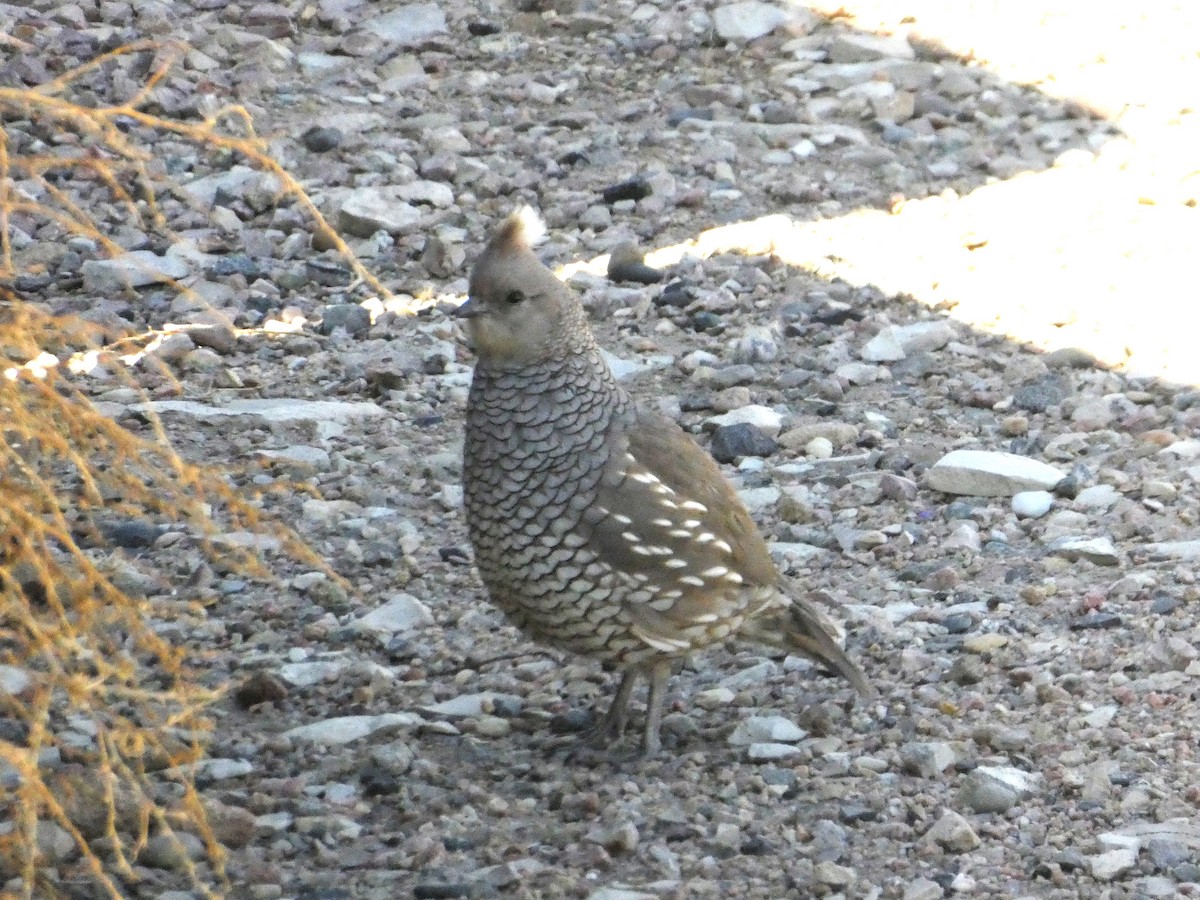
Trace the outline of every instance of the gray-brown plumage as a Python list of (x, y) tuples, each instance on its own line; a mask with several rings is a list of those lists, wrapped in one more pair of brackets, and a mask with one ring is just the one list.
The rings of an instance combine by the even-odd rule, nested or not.
[(542, 229), (536, 215), (526, 207), (510, 216), (498, 229), (471, 273), (468, 300), (460, 309), (478, 358), (469, 395), (463, 465), (467, 523), (478, 569), (494, 603), (536, 641), (613, 664), (624, 671), (619, 689), (598, 730), (604, 737), (619, 736), (626, 722), (628, 701), (639, 674), (648, 675), (650, 690), (643, 746), (648, 754), (658, 750), (663, 697), (673, 661), (699, 648), (735, 637), (803, 653), (835, 668), (865, 694), (873, 693), (864, 676), (831, 636), (832, 625), (807, 601), (786, 597), (762, 536), (714, 461), (677, 425), (655, 411), (638, 406), (616, 382), (600, 354), (578, 298), (536, 259), (531, 249)]

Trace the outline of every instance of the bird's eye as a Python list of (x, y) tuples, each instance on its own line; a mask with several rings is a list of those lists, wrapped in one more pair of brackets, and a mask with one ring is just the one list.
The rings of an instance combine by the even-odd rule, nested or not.
[(525, 294), (519, 290), (513, 290), (507, 294), (506, 301), (510, 304), (518, 304), (525, 300)]

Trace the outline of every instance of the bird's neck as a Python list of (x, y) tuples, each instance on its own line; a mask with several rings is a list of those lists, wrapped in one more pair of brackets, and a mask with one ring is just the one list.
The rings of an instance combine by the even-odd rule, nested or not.
[(598, 347), (589, 335), (585, 341), (553, 347), (554, 352), (532, 361), (519, 362), (509, 361), (500, 363), (480, 360), (476, 366), (473, 379), (473, 389), (500, 394), (508, 393), (526, 396), (540, 394), (598, 394), (623, 393), (602, 356)]

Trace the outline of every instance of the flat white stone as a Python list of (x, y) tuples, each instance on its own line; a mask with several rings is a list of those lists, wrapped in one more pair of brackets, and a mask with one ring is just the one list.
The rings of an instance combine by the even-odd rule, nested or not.
[(587, 900), (656, 900), (660, 895), (656, 893), (648, 893), (629, 889), (608, 887), (602, 887), (589, 894)]
[(1185, 819), (1173, 819), (1163, 823), (1143, 822), (1133, 823), (1121, 827), (1111, 832), (1102, 833), (1099, 837), (1100, 843), (1104, 846), (1138, 848), (1154, 838), (1165, 838), (1185, 845), (1194, 850), (1200, 850), (1200, 826)]
[(829, 59), (834, 63), (855, 63), (886, 59), (910, 60), (915, 58), (915, 50), (902, 36), (891, 36), (852, 32), (846, 32), (835, 35), (828, 48)]
[(619, 382), (647, 371), (666, 367), (673, 362), (674, 358), (668, 355), (658, 354), (646, 357), (644, 361), (638, 360), (626, 360), (602, 349), (601, 354), (613, 375)]
[(254, 453), (264, 459), (276, 460), (286, 463), (319, 471), (326, 471), (330, 468), (331, 460), (328, 451), (320, 448), (306, 445), (295, 445), (279, 450), (259, 450)]
[(394, 188), (395, 194), (402, 200), (409, 203), (429, 205), (441, 209), (451, 206), (454, 202), (454, 195), (452, 189), (445, 183), (425, 180), (421, 180), (400, 185)]
[(754, 512), (774, 506), (779, 500), (782, 494), (781, 490), (774, 486), (761, 487), (744, 489), (738, 492), (738, 496), (750, 511)]
[(744, 746), (761, 743), (794, 743), (801, 740), (807, 736), (807, 732), (783, 716), (757, 716), (746, 719), (737, 726), (728, 739), (730, 744)]
[(1012, 496), (1023, 491), (1050, 489), (1064, 477), (1064, 473), (1041, 461), (1001, 451), (955, 450), (943, 457), (926, 472), (926, 483), (931, 488), (945, 493), (975, 496)]
[(32, 683), (32, 677), (25, 669), (10, 665), (0, 664), (0, 694), (15, 695), (23, 693)]
[(409, 594), (401, 592), (394, 595), (384, 604), (356, 620), (351, 626), (357, 630), (371, 632), (382, 635), (389, 635), (433, 622), (432, 613), (423, 602)]
[(1098, 484), (1082, 489), (1072, 501), (1078, 506), (1088, 509), (1108, 509), (1120, 499), (1121, 495), (1112, 485), (1104, 484)]
[(458, 717), (476, 717), (491, 712), (497, 700), (504, 701), (513, 706), (521, 706), (521, 698), (511, 695), (487, 691), (458, 696), (442, 702), (421, 707), (423, 711), (439, 716)]
[(760, 684), (778, 673), (779, 669), (777, 665), (769, 660), (764, 661), (722, 678), (718, 685), (733, 690)]
[(747, 0), (747, 2), (732, 3), (717, 8), (713, 13), (713, 24), (718, 35), (725, 41), (751, 41), (769, 34), (780, 25), (787, 21), (788, 16), (785, 11), (771, 4), (754, 0)]
[(368, 715), (337, 717), (293, 728), (283, 733), (282, 737), (295, 741), (326, 745), (340, 745), (352, 742), (386, 728), (410, 727), (419, 724), (424, 720), (412, 713), (392, 713), (372, 716)]
[(254, 771), (254, 764), (248, 760), (225, 758), (208, 758), (200, 761), (197, 765), (197, 769), (209, 779), (214, 780), (223, 780), (240, 777), (250, 774)]
[(1166, 559), (1194, 560), (1200, 557), (1200, 540), (1162, 542), (1152, 543), (1145, 546), (1145, 551), (1155, 558)]
[(1027, 798), (1034, 795), (1041, 787), (1042, 779), (1040, 775), (1009, 766), (979, 766), (972, 772), (978, 777), (990, 779), (1004, 785), (1013, 791), (1021, 798)]
[(181, 279), (189, 275), (190, 267), (181, 259), (174, 256), (160, 256), (148, 250), (138, 250), (125, 253), (111, 259), (85, 261), (81, 267), (85, 289), (97, 292), (112, 292), (127, 288), (134, 288)]
[(802, 563), (830, 552), (826, 549), (809, 544), (798, 542), (770, 542), (768, 548), (770, 553), (777, 561), (785, 563)]
[(757, 742), (749, 745), (747, 749), (748, 758), (752, 761), (768, 761), (781, 759), (801, 753), (799, 748), (791, 744), (774, 742)]
[(367, 16), (364, 22), (365, 27), (380, 38), (404, 46), (415, 45), (435, 35), (445, 33), (447, 29), (445, 14), (436, 3), (418, 3), (402, 6), (382, 15)]
[(771, 408), (759, 405), (748, 405), (724, 414), (711, 417), (705, 420), (705, 426), (713, 429), (728, 425), (743, 424), (750, 424), (754, 425), (773, 438), (779, 434), (782, 423), (782, 416)]
[(906, 354), (891, 328), (884, 328), (867, 342), (859, 352), (860, 357), (866, 361), (876, 363), (894, 362), (904, 359)]
[(235, 400), (218, 407), (185, 400), (148, 401), (129, 405), (132, 410), (158, 413), (175, 412), (205, 420), (230, 416), (255, 415), (271, 422), (283, 423), (298, 422), (311, 422), (316, 425), (319, 436), (323, 439), (340, 435), (349, 421), (386, 415), (387, 411), (377, 404), (369, 401), (306, 400), (285, 398)]
[(1089, 857), (1089, 864), (1092, 876), (1098, 880), (1105, 882), (1113, 880), (1133, 869), (1137, 860), (1137, 851), (1129, 848), (1120, 848)]
[(342, 198), (338, 211), (338, 223), (346, 232), (359, 237), (368, 237), (382, 229), (390, 234), (400, 234), (413, 229), (422, 221), (424, 215), (418, 208), (395, 197), (394, 192), (378, 187), (367, 187), (353, 190)]
[(326, 660), (320, 661), (291, 663), (283, 665), (278, 672), (280, 678), (288, 683), (298, 687), (307, 687), (331, 680), (347, 668), (348, 662), (341, 660)]
[(1051, 551), (1070, 560), (1085, 559), (1097, 565), (1115, 566), (1119, 564), (1120, 558), (1116, 549), (1111, 540), (1105, 537), (1092, 538), (1082, 537), (1063, 537), (1052, 542)]

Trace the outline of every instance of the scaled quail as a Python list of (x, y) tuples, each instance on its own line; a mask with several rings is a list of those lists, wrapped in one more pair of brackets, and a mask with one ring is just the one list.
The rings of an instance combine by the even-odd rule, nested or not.
[(468, 300), (459, 309), (478, 359), (469, 393), (463, 464), (467, 524), (479, 571), (494, 603), (519, 627), (539, 642), (609, 663), (624, 671), (619, 689), (594, 734), (603, 740), (620, 737), (626, 723), (628, 701), (640, 673), (650, 680), (642, 751), (651, 756), (659, 749), (663, 697), (673, 662), (700, 648), (736, 637), (809, 656), (836, 669), (864, 694), (873, 693), (863, 674), (831, 637), (832, 625), (810, 604), (780, 592), (780, 577), (750, 516), (712, 458), (670, 419), (637, 404), (614, 379), (594, 339), (580, 301), (531, 252), (545, 228), (527, 206), (511, 214), (495, 233), (471, 274)]

